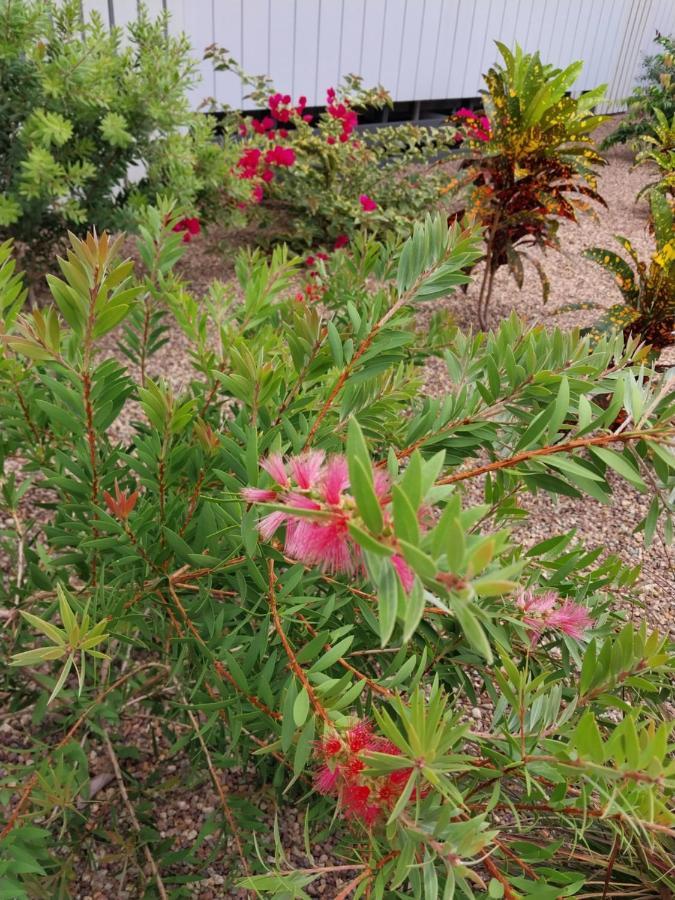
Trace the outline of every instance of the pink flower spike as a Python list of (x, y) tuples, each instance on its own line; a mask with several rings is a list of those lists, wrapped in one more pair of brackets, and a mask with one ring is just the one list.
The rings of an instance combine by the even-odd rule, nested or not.
[(415, 577), (414, 573), (412, 570), (401, 556), (397, 554), (393, 554), (390, 559), (398, 575), (405, 592), (409, 594), (414, 585)]
[(306, 490), (310, 489), (315, 486), (320, 476), (325, 456), (324, 451), (312, 451), (299, 457), (290, 458), (289, 463), (289, 467), (292, 475), (297, 484), (301, 489)]
[(242, 496), (246, 501), (251, 503), (262, 502), (274, 502), (277, 498), (277, 492), (273, 490), (269, 490), (252, 487), (246, 487), (241, 492)]
[(343, 456), (333, 456), (329, 460), (325, 468), (322, 489), (323, 496), (326, 502), (331, 505), (339, 505), (342, 493), (347, 487), (349, 483), (348, 467), (346, 458)]
[(550, 591), (540, 595), (536, 595), (533, 591), (527, 590), (521, 592), (515, 600), (520, 609), (529, 614), (537, 614), (544, 615), (552, 610), (558, 600), (558, 595), (554, 592)]
[(288, 518), (287, 514), (281, 511), (275, 511), (263, 517), (258, 524), (258, 530), (264, 541), (269, 541), (277, 530), (286, 522)]
[(335, 792), (339, 774), (339, 766), (332, 770), (327, 766), (323, 766), (317, 773), (314, 782), (314, 787), (320, 794), (329, 794)]
[(278, 484), (287, 488), (290, 484), (284, 463), (280, 454), (272, 454), (265, 459), (260, 461), (261, 466), (274, 480)]
[(563, 605), (551, 613), (547, 620), (547, 625), (558, 630), (575, 639), (578, 640), (583, 639), (585, 630), (591, 626), (592, 620), (586, 608), (572, 601), (566, 601)]

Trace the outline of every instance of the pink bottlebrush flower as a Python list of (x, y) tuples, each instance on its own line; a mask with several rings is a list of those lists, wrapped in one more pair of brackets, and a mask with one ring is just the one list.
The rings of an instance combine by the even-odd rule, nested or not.
[(383, 501), (389, 492), (390, 486), (390, 481), (388, 473), (382, 469), (376, 468), (373, 472), (373, 481), (375, 493), (379, 500)]
[(412, 570), (401, 556), (397, 554), (393, 554), (390, 558), (391, 562), (397, 573), (405, 592), (409, 594), (414, 585), (415, 577), (414, 573)]
[(191, 241), (192, 237), (200, 233), (201, 229), (199, 219), (195, 218), (183, 218), (174, 225), (172, 230), (175, 232), (183, 232), (183, 242), (187, 243)]
[(261, 467), (272, 477), (275, 482), (283, 487), (290, 487), (290, 482), (288, 477), (283, 459), (280, 454), (272, 454), (260, 462)]
[(317, 773), (314, 780), (314, 787), (320, 794), (330, 794), (335, 792), (340, 774), (339, 766), (332, 769), (328, 766), (323, 766)]
[(250, 487), (246, 487), (241, 492), (243, 498), (248, 502), (254, 503), (257, 502), (274, 502), (277, 498), (277, 492), (273, 490)]
[(334, 243), (334, 250), (338, 250), (343, 248), (347, 246), (350, 241), (349, 237), (345, 233), (337, 236)]
[(301, 560), (309, 565), (317, 565), (323, 572), (352, 574), (356, 567), (355, 558), (359, 551), (352, 543), (348, 531), (346, 517), (338, 513), (334, 519), (326, 524), (314, 522), (309, 518), (296, 519), (287, 530), (286, 551), (290, 556)]
[(572, 601), (565, 601), (561, 607), (551, 613), (547, 623), (549, 627), (556, 629), (573, 638), (579, 640), (583, 638), (585, 630), (592, 624), (592, 620), (586, 608)]
[(374, 211), (377, 207), (377, 203), (371, 198), (367, 195), (363, 194), (359, 196), (359, 201), (364, 212), (369, 212)]
[(258, 523), (258, 529), (261, 536), (265, 541), (269, 541), (277, 530), (288, 521), (288, 515), (282, 511), (274, 511), (261, 518)]
[(312, 489), (317, 484), (325, 458), (323, 451), (311, 451), (300, 456), (289, 459), (289, 467), (291, 474), (300, 488), (304, 490)]
[(523, 591), (516, 599), (517, 606), (524, 612), (523, 623), (528, 627), (532, 646), (536, 644), (544, 631), (550, 627), (578, 640), (583, 637), (585, 629), (589, 627), (592, 621), (586, 608), (572, 601), (566, 600), (558, 607), (560, 599), (556, 593), (551, 591), (538, 595), (530, 591)]
[(332, 456), (326, 465), (323, 477), (322, 490), (324, 500), (331, 505), (340, 505), (342, 492), (348, 487), (349, 483), (348, 465), (344, 456)]

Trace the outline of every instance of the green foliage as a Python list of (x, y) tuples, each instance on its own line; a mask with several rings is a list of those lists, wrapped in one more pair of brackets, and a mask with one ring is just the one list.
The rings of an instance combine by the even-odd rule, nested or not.
[(673, 224), (674, 216), (673, 209), (666, 196), (659, 191), (654, 191), (649, 195), (656, 242), (656, 249), (648, 263), (639, 259), (630, 241), (617, 235), (616, 239), (631, 259), (630, 264), (621, 256), (611, 251), (593, 247), (583, 252), (584, 256), (599, 264), (612, 274), (623, 297), (623, 304), (612, 306), (592, 329), (594, 336), (617, 328), (639, 336), (657, 350), (675, 341), (675, 240)]
[(0, 0), (0, 237), (12, 237), (28, 245), (32, 256), (50, 256), (52, 242), (68, 228), (77, 232), (93, 225), (100, 229), (132, 223), (135, 208), (168, 186), (185, 207), (210, 208), (211, 196), (227, 178), (227, 153), (213, 141), (213, 123), (206, 115), (190, 112), (187, 91), (198, 77), (187, 37), (168, 34), (165, 16), (152, 21), (142, 6), (138, 22), (109, 31), (96, 12), (83, 22), (78, 1), (56, 2)]
[[(106, 834), (114, 810), (104, 794), (90, 805), (89, 754), (102, 743), (112, 760), (145, 752), (126, 745), (132, 716), (157, 718), (150, 779), (141, 781), (124, 766), (118, 771), (138, 825), (121, 837), (120, 860), (139, 893), (157, 891), (187, 897), (204, 870), (205, 837), (214, 860), (230, 838), (238, 856), (223, 890), (229, 895), (239, 886), (270, 896), (304, 897), (331, 865), (290, 863), (280, 835), (247, 795), (222, 790), (222, 770), (254, 768), (268, 795), (306, 807), (306, 846), (330, 837), (354, 895), (430, 897), (572, 896), (601, 873), (612, 891), (659, 882), (672, 891), (674, 771), (661, 704), (672, 692), (673, 648), (664, 637), (624, 622), (614, 597), (630, 594), (639, 571), (563, 532), (527, 548), (510, 527), (528, 514), (519, 501), (526, 491), (610, 502), (616, 477), (651, 495), (649, 514), (636, 524), (651, 541), (661, 521), (665, 540), (672, 536), (674, 386), (656, 371), (634, 366), (636, 342), (526, 329), (514, 316), (489, 335), (452, 334), (438, 354), (449, 375), (448, 393), (435, 399), (420, 394), (420, 363), (430, 351), (426, 335), (414, 329), (414, 313), (464, 283), (481, 250), (480, 233), (430, 216), (404, 241), (361, 235), (325, 269), (322, 305), (295, 296), (301, 261), (281, 246), (270, 256), (241, 252), (235, 263), (238, 291), (214, 283), (205, 299), (192, 296), (172, 270), (182, 248), (171, 200), (144, 210), (137, 243), (144, 270), (136, 274), (108, 236), (71, 237), (71, 249), (50, 282), (54, 306), (19, 314), (23, 290), (6, 245), (0, 252), (2, 475), (0, 549), (11, 565), (2, 573), (3, 651), (0, 686), (17, 716), (33, 710), (31, 753), (7, 764), (0, 795), (8, 811), (0, 838), (1, 887), (7, 897), (69, 894), (72, 854), (89, 852)], [(152, 797), (178, 754), (188, 754), (184, 787), (199, 792), (212, 775), (220, 788), (219, 805), (191, 846), (178, 849), (158, 835)], [(139, 371), (161, 342), (170, 316), (189, 342), (194, 376), (181, 393)], [(114, 327), (133, 369), (99, 354), (101, 338)], [(493, 706), (481, 729), (463, 714), (481, 693)], [(38, 523), (26, 504), (38, 489), (48, 515)], [(611, 427), (622, 409), (631, 415), (631, 428), (615, 434)], [(317, 555), (301, 540), (299, 523), (321, 546)], [(462, 489), (483, 479), (483, 503)], [(578, 629), (556, 625), (562, 613), (577, 616)], [(334, 776), (335, 758), (353, 763)]]
[(628, 114), (614, 131), (602, 143), (604, 149), (616, 144), (636, 141), (640, 143), (651, 130), (655, 123), (654, 109), (659, 109), (670, 120), (675, 113), (675, 42), (671, 36), (657, 33), (655, 41), (663, 49), (652, 55), (644, 56), (642, 84), (635, 88), (632, 94), (627, 100)]
[[(525, 54), (517, 44), (514, 53), (497, 41), (504, 63), (490, 69), (485, 77), (487, 88), (483, 93), (484, 108), (490, 123), (489, 140), (473, 138), (471, 126), (466, 133), (464, 171), (449, 187), (453, 189), (469, 185), (469, 205), (454, 215), (471, 215), (484, 227), (486, 239), (486, 264), (478, 311), (481, 326), (485, 327), (494, 274), (501, 266), (508, 266), (518, 286), (522, 286), (524, 274), (522, 257), (529, 258), (524, 247), (559, 248), (557, 232), (560, 219), (576, 221), (577, 213), (588, 208), (587, 198), (605, 204), (596, 190), (596, 168), (605, 162), (594, 148), (591, 134), (605, 117), (593, 115), (592, 108), (604, 98), (604, 85), (573, 98), (570, 93), (582, 67), (582, 62), (575, 62), (563, 70), (542, 63), (538, 54)], [(546, 299), (549, 288), (544, 270), (538, 260), (530, 259), (537, 269)]]
[(642, 134), (641, 143), (644, 148), (636, 155), (636, 165), (651, 163), (657, 166), (660, 176), (658, 180), (644, 186), (638, 194), (638, 198), (653, 191), (657, 191), (670, 196), (671, 205), (675, 205), (675, 110), (670, 122), (660, 109), (654, 108), (655, 121), (651, 128), (651, 133)]

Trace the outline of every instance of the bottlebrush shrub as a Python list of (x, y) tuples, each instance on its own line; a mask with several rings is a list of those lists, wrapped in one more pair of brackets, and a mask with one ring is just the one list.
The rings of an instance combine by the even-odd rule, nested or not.
[(315, 117), (306, 112), (306, 98), (277, 93), (268, 80), (248, 77), (225, 51), (214, 48), (209, 52), (219, 70), (234, 70), (252, 89), (252, 97), (268, 111), (262, 119), (244, 115), (231, 116), (232, 130), (242, 138), (242, 149), (237, 168), (238, 176), (250, 185), (249, 203), (246, 211), (253, 220), (268, 223), (275, 233), (299, 248), (332, 245), (339, 236), (352, 236), (361, 225), (380, 237), (390, 230), (407, 234), (413, 221), (438, 205), (445, 179), (434, 163), (456, 145), (450, 129), (403, 125), (366, 132), (356, 130), (359, 113), (392, 104), (384, 88), (363, 89), (361, 79), (350, 75), (339, 89), (327, 88), (325, 110)]
[(614, 275), (617, 286), (623, 297), (623, 302), (612, 306), (594, 326), (591, 333), (595, 338), (601, 333), (614, 328), (621, 328), (625, 333), (638, 336), (647, 343), (657, 356), (662, 348), (675, 342), (675, 249), (674, 212), (666, 196), (656, 190), (649, 196), (656, 243), (656, 248), (648, 264), (640, 259), (628, 238), (617, 235), (616, 239), (631, 259), (631, 264), (614, 251), (590, 247), (583, 255), (600, 265)]
[(519, 288), (524, 280), (523, 258), (529, 259), (541, 278), (545, 299), (549, 291), (548, 281), (540, 261), (528, 255), (524, 248), (559, 248), (557, 230), (561, 219), (576, 221), (577, 213), (588, 208), (586, 198), (605, 204), (596, 191), (596, 167), (605, 163), (594, 148), (590, 134), (606, 117), (593, 115), (591, 110), (604, 96), (604, 85), (584, 93), (577, 98), (568, 95), (584, 64), (576, 62), (562, 70), (541, 62), (539, 54), (524, 54), (517, 44), (514, 53), (497, 41), (504, 63), (491, 68), (485, 77), (487, 88), (483, 93), (483, 101), (489, 127), (476, 130), (476, 119), (470, 119), (459, 131), (465, 135), (461, 150), (465, 157), (459, 177), (449, 184), (449, 190), (469, 187), (468, 204), (454, 213), (455, 218), (471, 213), (485, 229), (485, 266), (478, 303), (479, 323), (485, 328), (495, 272), (507, 264)]
[[(0, 0), (0, 88), (4, 100), (0, 106), (0, 239), (12, 237), (28, 245), (32, 256), (50, 254), (51, 243), (69, 228), (76, 231), (94, 225), (100, 229), (131, 222), (135, 208), (168, 187), (188, 206), (203, 202), (207, 191), (220, 189), (227, 177), (226, 152), (213, 141), (213, 125), (208, 117), (190, 111), (186, 91), (196, 78), (196, 65), (191, 59), (188, 38), (166, 33), (166, 16), (151, 21), (145, 12), (123, 32), (119, 27), (109, 32), (96, 12), (83, 21), (79, 0), (64, 3)], [(129, 167), (139, 163), (146, 172), (135, 182)]]
[[(119, 872), (133, 892), (187, 897), (204, 870), (204, 837), (212, 865), (224, 865), (226, 894), (239, 887), (265, 895), (305, 898), (317, 877), (339, 878), (333, 896), (560, 897), (604, 881), (610, 891), (657, 883), (672, 890), (674, 772), (662, 704), (672, 689), (673, 659), (665, 638), (622, 620), (613, 592), (629, 595), (638, 571), (554, 528), (539, 544), (526, 548), (508, 526), (526, 515), (518, 500), (526, 490), (610, 502), (614, 477), (626, 479), (653, 499), (641, 527), (649, 544), (661, 519), (670, 536), (675, 463), (671, 450), (675, 393), (664, 375), (631, 365), (636, 342), (525, 329), (514, 316), (489, 335), (455, 335), (442, 353), (451, 385), (440, 399), (421, 395), (415, 311), (461, 284), (481, 251), (479, 235), (428, 217), (404, 244), (360, 238), (325, 272), (327, 305), (295, 298), (301, 260), (279, 247), (271, 258), (242, 253), (235, 264), (242, 299), (215, 284), (206, 299), (194, 298), (170, 272), (172, 259), (187, 249), (168, 207), (147, 213), (139, 253), (161, 261), (140, 282), (108, 236), (76, 238), (50, 285), (55, 306), (21, 313), (22, 288), (6, 245), (0, 263), (3, 348), (0, 364), (2, 550), (3, 650), (0, 677), (7, 712), (31, 717), (27, 747), (7, 761), (0, 796), (6, 811), (1, 836), (3, 889), (17, 899), (68, 890), (73, 855), (94, 856), (103, 840), (124, 843)], [(191, 343), (194, 377), (182, 395), (150, 376), (137, 380), (119, 360), (99, 356), (100, 342), (116, 326), (142, 333), (148, 293)], [(181, 789), (201, 791), (211, 778), (218, 798), (194, 844), (175, 847), (160, 834), (155, 811), (175, 788), (176, 759), (188, 755)], [(306, 863), (257, 805), (255, 790), (222, 784), (227, 769), (253, 768), (266, 798), (306, 809)], [(145, 746), (129, 746), (135, 716), (156, 722), (154, 750), (141, 771), (131, 767)], [(118, 785), (96, 795), (89, 760), (107, 756)], [(316, 862), (308, 853), (330, 833), (334, 860)], [(493, 708), (480, 726), (464, 712), (480, 697)], [(610, 429), (622, 408), (631, 420), (618, 434)], [(463, 491), (482, 479), (484, 503)], [(39, 489), (40, 520), (27, 504)]]
[(617, 128), (604, 139), (601, 146), (605, 149), (616, 144), (636, 141), (640, 143), (644, 135), (649, 134), (656, 122), (654, 110), (658, 108), (670, 120), (675, 114), (675, 41), (672, 36), (657, 33), (655, 39), (660, 48), (656, 53), (645, 56), (642, 64), (643, 74), (641, 79), (642, 83), (635, 88), (631, 96), (627, 99), (628, 115), (622, 118)]

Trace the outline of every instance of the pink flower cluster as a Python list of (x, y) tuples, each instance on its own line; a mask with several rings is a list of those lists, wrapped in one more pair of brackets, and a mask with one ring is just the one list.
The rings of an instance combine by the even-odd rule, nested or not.
[[(489, 141), (491, 136), (491, 126), (488, 117), (484, 115), (479, 115), (472, 110), (467, 108), (461, 108), (455, 112), (455, 116), (461, 119), (465, 120), (468, 130), (469, 136), (477, 140), (484, 142)], [(462, 136), (458, 131), (457, 137), (460, 141)]]
[[(262, 150), (256, 147), (251, 147), (245, 150), (236, 164), (240, 171), (239, 178), (252, 180), (259, 176), (266, 184), (274, 179), (274, 172), (272, 167), (280, 168), (293, 166), (296, 160), (296, 156), (293, 148), (277, 145), (263, 154)], [(261, 202), (263, 198), (263, 189), (261, 183), (253, 186), (252, 197), (255, 202)]]
[[(348, 492), (349, 478), (347, 460), (342, 454), (327, 458), (322, 451), (311, 451), (284, 461), (280, 455), (274, 454), (261, 461), (262, 468), (273, 478), (276, 487), (268, 489), (246, 487), (242, 492), (243, 499), (253, 503), (275, 503), (284, 507), (262, 517), (257, 527), (264, 541), (269, 541), (279, 528), (285, 527), (285, 554), (327, 572), (352, 574), (363, 569), (361, 549), (349, 533), (349, 523), (358, 513), (354, 499)], [(376, 468), (373, 472), (374, 489), (381, 505), (385, 523), (392, 524), (388, 497), (389, 479), (383, 471)], [(390, 558), (405, 590), (411, 591), (414, 581), (414, 574), (401, 555), (395, 551)]]
[[(371, 752), (385, 753), (394, 756), (400, 756), (400, 751), (391, 741), (375, 735), (369, 722), (361, 721), (342, 736), (336, 733), (318, 743), (317, 748), (320, 765), (315, 777), (314, 786), (319, 793), (337, 797), (340, 808), (345, 818), (359, 821), (367, 827), (371, 827), (378, 822), (386, 819), (405, 786), (412, 770), (408, 767), (395, 770), (388, 775), (366, 778), (363, 774), (367, 764), (361, 755)], [(414, 791), (410, 802), (416, 800)]]
[(525, 590), (517, 597), (516, 602), (523, 614), (523, 622), (527, 626), (532, 646), (536, 645), (544, 631), (548, 629), (556, 630), (577, 640), (583, 639), (585, 630), (591, 626), (592, 620), (586, 608), (570, 600), (561, 601), (559, 595), (552, 591), (537, 595), (531, 591)]
[(367, 195), (364, 194), (359, 196), (359, 201), (364, 212), (369, 212), (373, 211), (377, 209), (377, 203), (371, 198)]
[[(340, 124), (340, 133), (338, 136), (339, 141), (343, 143), (347, 142), (358, 123), (358, 116), (350, 107), (347, 101), (336, 103), (336, 94), (335, 89), (331, 87), (327, 90), (326, 103), (326, 108), (328, 115)], [(336, 139), (333, 135), (329, 135), (326, 141), (330, 144), (335, 144)]]

